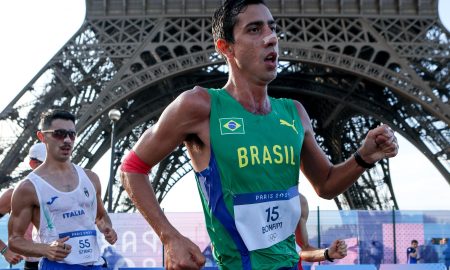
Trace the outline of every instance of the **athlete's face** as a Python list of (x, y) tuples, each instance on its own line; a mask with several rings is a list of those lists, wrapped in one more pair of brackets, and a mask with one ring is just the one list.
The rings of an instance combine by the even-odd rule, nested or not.
[(41, 131), (44, 137), (44, 141), (47, 145), (48, 154), (56, 160), (63, 162), (70, 160), (75, 139), (75, 125), (72, 121), (68, 120), (58, 119), (54, 119), (49, 128), (45, 130)]
[(231, 60), (235, 62), (238, 68), (239, 74), (245, 76), (247, 79), (266, 84), (276, 78), (277, 71), (278, 49), (278, 40), (276, 34), (276, 27), (275, 22), (269, 10), (265, 5), (260, 4), (247, 6), (238, 16), (233, 32), (235, 43), (229, 43)]

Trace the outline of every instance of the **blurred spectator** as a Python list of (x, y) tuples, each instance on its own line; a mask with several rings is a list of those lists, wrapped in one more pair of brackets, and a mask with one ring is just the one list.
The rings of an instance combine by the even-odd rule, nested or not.
[(105, 264), (101, 267), (105, 268), (109, 270), (116, 270), (123, 267), (128, 267), (127, 263), (122, 255), (112, 246), (107, 246), (104, 250), (102, 256), (102, 257), (105, 261)]
[(372, 241), (369, 251), (370, 263), (376, 265), (377, 267), (382, 263), (383, 255), (383, 245), (378, 241)]
[(407, 248), (407, 263), (410, 264), (417, 264), (418, 259), (418, 251), (417, 253), (418, 241), (416, 240), (412, 240), (411, 242), (411, 246)]
[(450, 243), (447, 242), (447, 246), (445, 250), (444, 249), (443, 254), (445, 259), (445, 263), (446, 267), (450, 269)]

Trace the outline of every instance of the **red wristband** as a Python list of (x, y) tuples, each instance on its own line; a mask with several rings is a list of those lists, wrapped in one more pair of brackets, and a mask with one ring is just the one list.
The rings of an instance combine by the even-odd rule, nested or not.
[(121, 165), (121, 170), (122, 172), (131, 173), (148, 174), (151, 170), (151, 166), (148, 165), (143, 161), (137, 155), (134, 150), (131, 150), (125, 157)]

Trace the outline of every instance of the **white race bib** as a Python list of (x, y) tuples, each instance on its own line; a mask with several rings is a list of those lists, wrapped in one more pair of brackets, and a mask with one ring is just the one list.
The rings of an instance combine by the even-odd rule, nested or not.
[(69, 240), (65, 242), (72, 246), (71, 252), (64, 260), (65, 263), (71, 264), (75, 264), (94, 263), (98, 261), (99, 255), (99, 250), (97, 242), (96, 230), (83, 230), (81, 231), (75, 231), (63, 233), (59, 234), (59, 238), (63, 238), (69, 236)]
[(284, 191), (279, 191), (239, 194), (234, 197), (234, 209), (235, 223), (238, 231), (249, 251), (266, 248), (278, 243), (286, 239), (294, 233), (300, 217), (300, 205), (298, 187), (294, 186)]

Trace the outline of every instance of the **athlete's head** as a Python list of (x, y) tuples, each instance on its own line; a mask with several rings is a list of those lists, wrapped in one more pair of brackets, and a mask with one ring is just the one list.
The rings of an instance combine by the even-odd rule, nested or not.
[(228, 42), (233, 43), (234, 41), (233, 30), (237, 22), (237, 16), (244, 11), (244, 10), (248, 5), (257, 4), (261, 4), (266, 5), (264, 0), (226, 0), (215, 12), (212, 19), (212, 32), (215, 44), (218, 39), (223, 39)]
[(223, 56), (230, 68), (229, 78), (244, 77), (256, 81), (268, 83), (275, 79), (277, 74), (278, 52), (278, 40), (276, 34), (276, 23), (269, 9), (263, 0), (229, 0), (216, 10), (212, 20), (212, 29), (216, 51)]
[(71, 113), (65, 110), (57, 109), (51, 109), (41, 114), (39, 126), (39, 130), (47, 130), (51, 126), (53, 121), (59, 119), (72, 121), (75, 125), (75, 116)]
[(46, 144), (48, 153), (47, 159), (56, 160), (56, 161), (65, 162), (70, 159), (76, 135), (75, 126), (75, 116), (71, 113), (67, 111), (57, 109), (59, 110), (52, 110), (42, 113), (39, 125), (39, 130), (37, 133), (39, 139)]
[(45, 144), (41, 143), (37, 143), (32, 146), (31, 147), (29, 151), (29, 163), (30, 167), (34, 170), (36, 168), (45, 161), (46, 155), (46, 149)]
[(416, 247), (418, 246), (418, 241), (416, 240), (412, 240), (411, 242), (411, 246)]

